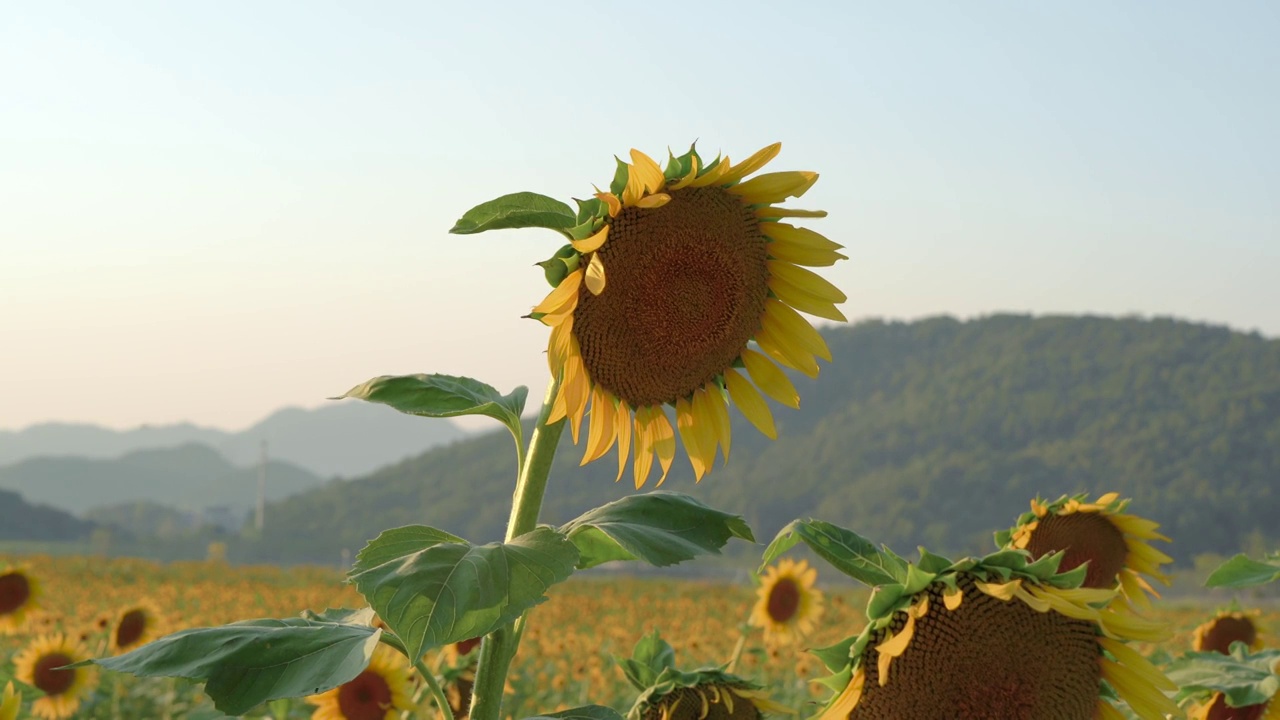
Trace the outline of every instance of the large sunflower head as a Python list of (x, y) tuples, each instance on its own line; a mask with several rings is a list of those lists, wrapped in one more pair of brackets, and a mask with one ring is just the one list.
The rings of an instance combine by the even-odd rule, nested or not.
[(41, 691), (45, 695), (32, 702), (31, 715), (49, 720), (60, 720), (74, 716), (85, 695), (92, 691), (97, 677), (96, 669), (91, 666), (63, 669), (67, 665), (90, 659), (91, 655), (84, 646), (62, 633), (37, 637), (14, 658), (15, 674), (16, 679)]
[(39, 608), (38, 601), (41, 594), (41, 587), (38, 580), (27, 568), (18, 566), (0, 567), (0, 634), (12, 634), (22, 630), (32, 612)]
[(1216, 616), (1196, 628), (1193, 637), (1193, 649), (1198, 652), (1213, 652), (1228, 654), (1233, 642), (1242, 642), (1251, 650), (1258, 650), (1262, 648), (1261, 631), (1258, 620), (1260, 612), (1245, 612), (1238, 609), (1220, 610)]
[(306, 698), (306, 702), (317, 706), (311, 720), (396, 720), (403, 711), (413, 708), (410, 667), (403, 656), (385, 645), (379, 645), (375, 650), (368, 666), (360, 674), (350, 681), (323, 693)]
[(8, 682), (2, 696), (0, 696), (0, 720), (16, 720), (18, 711), (20, 710), (22, 701), (22, 694), (19, 692), (15, 692), (14, 687), (12, 682)]
[(1135, 606), (1148, 611), (1151, 606), (1148, 594), (1158, 597), (1147, 576), (1168, 585), (1170, 579), (1160, 571), (1160, 566), (1171, 562), (1171, 558), (1150, 545), (1153, 540), (1169, 541), (1156, 531), (1158, 523), (1125, 513), (1129, 501), (1120, 499), (1117, 493), (1107, 493), (1090, 503), (1087, 494), (1061, 497), (1049, 503), (1038, 498), (1031, 501), (1031, 510), (1019, 517), (1015, 527), (996, 534), (996, 545), (1026, 550), (1036, 559), (1055, 552), (1064, 552), (1061, 569), (1069, 570), (1088, 563), (1083, 587), (1110, 588), (1119, 585), (1122, 595)]
[(800, 312), (837, 321), (846, 320), (837, 307), (847, 296), (806, 267), (828, 266), (843, 258), (839, 245), (789, 219), (825, 217), (825, 212), (780, 208), (775, 204), (804, 194), (818, 179), (815, 172), (794, 171), (766, 173), (747, 179), (776, 156), (781, 144), (771, 144), (737, 165), (722, 157), (707, 164), (694, 149), (669, 160), (664, 170), (646, 154), (632, 149), (629, 163), (621, 161), (609, 190), (579, 203), (580, 211), (558, 228), (571, 242), (542, 264), (553, 289), (530, 315), (552, 328), (547, 352), (552, 373), (560, 382), (550, 421), (567, 418), (575, 443), (589, 409), (591, 420), (582, 463), (600, 458), (617, 443), (620, 480), (631, 453), (636, 487), (644, 485), (656, 458), (664, 481), (675, 456), (677, 434), (684, 444), (697, 480), (711, 469), (718, 449), (727, 460), (730, 444), (729, 400), (765, 435), (776, 438), (775, 424), (764, 395), (795, 409), (800, 396), (778, 364), (817, 377), (817, 358), (831, 360), (826, 343)]
[(837, 674), (822, 681), (837, 692), (822, 714), (822, 719), (961, 718), (968, 720), (1106, 720), (1122, 717), (1111, 699), (1124, 700), (1142, 720), (1161, 720), (1178, 708), (1162, 691), (1176, 689), (1153, 665), (1124, 642), (1131, 639), (1151, 641), (1167, 636), (1162, 627), (1134, 616), (1104, 609), (1117, 591), (1079, 587), (1083, 572), (1058, 573), (1059, 553), (1035, 562), (1022, 551), (1008, 551), (954, 562), (924, 553), (919, 565), (907, 565), (900, 582), (878, 586), (868, 603), (868, 624), (860, 634), (816, 653)]
[(749, 620), (750, 625), (762, 628), (768, 643), (783, 645), (799, 642), (804, 636), (812, 632), (814, 625), (822, 614), (822, 593), (813, 587), (816, 579), (816, 569), (810, 567), (805, 559), (797, 562), (785, 557), (777, 564), (767, 568), (757, 592), (758, 598), (752, 610)]
[(1280, 720), (1280, 655), (1280, 651), (1273, 650), (1252, 653), (1239, 644), (1230, 653), (1206, 652), (1189, 653), (1168, 665), (1168, 676), (1181, 687), (1177, 698), (1185, 706), (1189, 720)]
[(163, 623), (161, 609), (149, 599), (145, 599), (121, 609), (110, 626), (110, 641), (113, 652), (118, 653), (127, 652), (149, 642), (162, 634), (161, 627)]

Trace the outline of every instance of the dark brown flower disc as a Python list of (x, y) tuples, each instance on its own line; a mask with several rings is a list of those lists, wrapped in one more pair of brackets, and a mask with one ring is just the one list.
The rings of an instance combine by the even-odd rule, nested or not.
[(1239, 617), (1231, 615), (1215, 618), (1201, 635), (1196, 649), (1200, 651), (1229, 654), (1230, 645), (1234, 642), (1242, 642), (1249, 646), (1253, 645), (1257, 639), (1257, 629), (1253, 622), (1246, 617)]
[(766, 609), (770, 617), (774, 622), (785, 623), (793, 617), (799, 608), (801, 601), (801, 593), (795, 581), (789, 577), (782, 577), (777, 580), (770, 592)]
[(34, 678), (33, 685), (49, 696), (56, 696), (67, 692), (75, 682), (76, 670), (56, 669), (74, 662), (72, 658), (65, 654), (56, 652), (41, 656), (36, 661), (33, 674)]
[[(725, 685), (710, 684), (693, 687), (677, 688), (651, 704), (642, 716), (642, 720), (759, 720), (761, 714), (758, 708), (748, 699), (736, 694), (732, 694), (732, 711), (729, 703), (724, 702), (726, 693), (732, 693), (732, 689)], [(707, 712), (705, 717), (702, 713), (704, 698), (707, 704)]]
[(138, 608), (125, 612), (116, 628), (115, 637), (116, 646), (120, 648), (128, 648), (138, 642), (143, 636), (147, 628), (147, 619), (145, 611)]
[(1065, 515), (1049, 514), (1039, 520), (1037, 526), (1032, 532), (1026, 549), (1036, 558), (1057, 551), (1066, 551), (1058, 571), (1065, 572), (1089, 562), (1083, 587), (1094, 588), (1110, 588), (1115, 586), (1118, 574), (1125, 566), (1128, 548), (1122, 531), (1103, 515), (1095, 512), (1078, 512)]
[(365, 670), (354, 679), (341, 686), (338, 695), (338, 706), (346, 720), (383, 720), (392, 703), (392, 692), (387, 682), (377, 671)]
[(674, 402), (688, 396), (731, 366), (759, 329), (768, 293), (767, 242), (750, 207), (720, 187), (676, 189), (667, 204), (656, 209), (625, 208), (613, 219), (607, 240), (598, 252), (606, 273), (606, 287), (598, 297), (583, 286), (575, 313), (573, 331), (579, 342), (583, 361), (590, 378), (634, 408)]
[(0, 615), (12, 613), (24, 605), (30, 597), (31, 591), (30, 584), (26, 576), (19, 572), (12, 572), (0, 576)]
[[(877, 645), (887, 637), (883, 630), (869, 645), (863, 657), (866, 676), (863, 694), (849, 716), (850, 720), (1091, 720), (1097, 712), (1101, 674), (1100, 653), (1093, 624), (1051, 612), (1039, 613), (1018, 599), (1003, 601), (980, 592), (969, 577), (962, 577), (963, 602), (951, 612), (944, 607), (941, 583), (929, 588), (929, 613), (916, 620), (913, 637), (904, 653), (891, 661), (886, 686), (879, 685)], [(906, 613), (898, 612), (891, 627), (896, 634), (905, 624)]]

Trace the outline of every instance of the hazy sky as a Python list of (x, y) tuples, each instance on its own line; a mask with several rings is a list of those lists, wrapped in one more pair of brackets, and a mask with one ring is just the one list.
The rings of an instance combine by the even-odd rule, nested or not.
[(545, 328), (521, 318), (548, 290), (535, 263), (563, 244), (552, 231), (513, 231), (459, 238), (446, 232), (469, 206), (504, 193), (530, 189), (567, 200), (611, 179), (614, 160), (634, 146), (660, 157), (700, 137), (699, 149), (740, 159), (775, 139), (785, 144), (772, 169), (816, 169), (823, 178), (798, 205), (831, 211), (810, 226), (847, 245), (850, 260), (824, 274), (848, 292), (850, 318), (1015, 312), (1172, 315), (1280, 335), (1280, 9), (1274, 2), (986, 3), (682, 3), (18, 3), (0, 12), (0, 429), (49, 420), (88, 421), (119, 427), (186, 420), (235, 430), (286, 404), (315, 405), (374, 375), (431, 372), (472, 374), (503, 389), (528, 384), (535, 403), (545, 383)]

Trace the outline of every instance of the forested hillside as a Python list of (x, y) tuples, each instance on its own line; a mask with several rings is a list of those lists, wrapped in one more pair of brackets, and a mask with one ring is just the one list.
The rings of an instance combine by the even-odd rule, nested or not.
[[(905, 552), (920, 544), (956, 553), (986, 548), (993, 528), (1007, 526), (1035, 494), (1115, 490), (1135, 498), (1134, 511), (1158, 519), (1175, 541), (1168, 550), (1181, 561), (1203, 552), (1232, 553), (1248, 543), (1280, 542), (1280, 340), (1174, 320), (1003, 316), (965, 322), (942, 317), (913, 323), (872, 322), (825, 331), (835, 359), (816, 380), (794, 376), (803, 401), (800, 412), (774, 406), (781, 439), (769, 443), (741, 418), (735, 418), (731, 459), (695, 486), (686, 460), (679, 458), (663, 489), (690, 493), (717, 507), (742, 513), (764, 541), (794, 517), (813, 516), (839, 523)], [(479, 541), (500, 538), (509, 507), (514, 459), (507, 434), (495, 433), (444, 447), (355, 481), (333, 483), (268, 506), (265, 541), (243, 551), (257, 559), (336, 561), (344, 548), (354, 554), (381, 529), (412, 523), (432, 524)], [(571, 447), (566, 432), (544, 507), (544, 520), (561, 522), (596, 504), (634, 492), (629, 477), (615, 485), (615, 455), (579, 469), (580, 448)]]

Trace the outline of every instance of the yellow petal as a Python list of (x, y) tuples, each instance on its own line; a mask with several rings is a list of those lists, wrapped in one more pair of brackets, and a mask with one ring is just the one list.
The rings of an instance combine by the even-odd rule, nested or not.
[(768, 285), (771, 291), (781, 300), (792, 308), (815, 316), (847, 323), (847, 317), (832, 303), (803, 291), (790, 284), (775, 275), (768, 280)]
[(594, 252), (600, 248), (605, 242), (609, 233), (610, 225), (605, 224), (600, 230), (590, 237), (583, 240), (579, 240), (571, 241), (571, 246), (581, 254), (585, 254)]
[(557, 287), (552, 290), (545, 299), (534, 308), (533, 312), (546, 314), (555, 313), (566, 308), (573, 309), (577, 305), (578, 293), (583, 277), (583, 272), (579, 269), (566, 276)]
[(635, 424), (634, 478), (636, 490), (644, 486), (652, 466), (653, 456), (653, 438), (651, 429), (652, 406), (635, 409)]
[(777, 436), (776, 428), (770, 411), (763, 398), (755, 388), (733, 368), (727, 368), (724, 373), (727, 387), (734, 403), (747, 419), (763, 434), (771, 439), (776, 440)]
[(1126, 597), (1134, 607), (1145, 612), (1152, 610), (1152, 604), (1140, 584), (1140, 577), (1130, 570), (1124, 569), (1119, 574), (1120, 585)]
[(821, 210), (808, 210), (788, 208), (784, 208), (772, 206), (767, 206), (756, 209), (755, 213), (756, 217), (760, 219), (773, 219), (787, 217), (823, 218), (828, 215), (827, 211)]
[(830, 351), (820, 333), (792, 308), (776, 299), (770, 298), (766, 300), (762, 322), (775, 336), (784, 335), (791, 338), (801, 347), (811, 354), (830, 362), (832, 358)]
[(718, 440), (718, 431), (716, 423), (716, 413), (711, 404), (717, 400), (712, 399), (710, 392), (704, 387), (695, 391), (691, 403), (691, 409), (693, 421), (692, 432), (695, 438), (695, 444), (698, 449), (707, 472), (709, 472), (714, 464)]
[(1179, 687), (1145, 657), (1131, 647), (1121, 642), (1109, 638), (1101, 637), (1097, 641), (1121, 663), (1145, 678), (1147, 682), (1159, 689), (1170, 692), (1178, 691)]
[(840, 250), (843, 246), (812, 230), (797, 227), (784, 223), (763, 223), (760, 228), (765, 236), (776, 242), (790, 244), (813, 250)]
[(962, 589), (958, 588), (948, 588), (944, 591), (943, 598), (945, 607), (949, 611), (953, 611), (961, 605), (963, 600), (963, 594)]
[(734, 167), (723, 177), (722, 182), (726, 184), (740, 181), (748, 175), (760, 169), (777, 156), (780, 151), (781, 143), (777, 142), (763, 148), (752, 155), (746, 160)]
[(740, 197), (746, 202), (752, 204), (770, 204), (782, 201), (789, 197), (801, 197), (818, 179), (818, 173), (807, 171), (783, 171), (785, 172), (766, 173), (729, 188), (728, 191)]
[(1094, 504), (1102, 506), (1107, 506), (1115, 502), (1119, 498), (1119, 494), (1116, 492), (1110, 492), (1099, 497)]
[(627, 181), (622, 191), (621, 200), (624, 207), (632, 207), (644, 194), (644, 183), (640, 173), (636, 169), (633, 165), (627, 164)]
[(775, 259), (811, 267), (825, 267), (834, 265), (837, 261), (849, 259), (845, 255), (833, 250), (810, 249), (783, 242), (770, 242), (767, 247), (769, 256)]
[(723, 184), (723, 177), (731, 170), (729, 158), (726, 156), (721, 159), (720, 163), (688, 184), (689, 187), (705, 187), (713, 185)]
[(622, 208), (622, 203), (618, 197), (612, 193), (596, 193), (594, 196), (606, 203), (610, 217), (616, 217)]
[(654, 410), (651, 421), (651, 428), (653, 448), (657, 456), (662, 473), (657, 485), (659, 488), (665, 481), (674, 460), (676, 444), (674, 431), (662, 407), (658, 406)]
[(1149, 683), (1149, 679), (1122, 664), (1103, 658), (1101, 662), (1103, 670), (1103, 678), (1116, 689), (1117, 693), (1142, 720), (1163, 720), (1167, 714), (1177, 715), (1179, 711), (1177, 705), (1165, 695)]
[(647, 192), (654, 193), (661, 191), (665, 182), (664, 175), (660, 167), (654, 160), (644, 153), (633, 148), (630, 152), (632, 163), (630, 174), (638, 176)]
[(614, 403), (608, 392), (597, 384), (592, 388), (591, 396), (590, 422), (588, 439), (583, 458), (580, 465), (584, 465), (601, 457), (609, 450), (615, 439)]
[(605, 270), (600, 253), (594, 253), (585, 273), (584, 282), (589, 291), (594, 295), (598, 295), (603, 292), (606, 286), (606, 279)]
[(731, 422), (729, 417), (727, 403), (723, 393), (718, 386), (707, 388), (707, 406), (711, 409), (713, 424), (724, 461), (727, 462), (731, 443)]
[(618, 474), (614, 481), (619, 482), (624, 472), (630, 450), (633, 422), (633, 417), (629, 407), (625, 401), (619, 399), (619, 405), (615, 413), (615, 431), (618, 441)]
[(658, 193), (656, 194), (648, 195), (638, 200), (635, 204), (636, 207), (644, 209), (653, 209), (661, 207), (668, 203), (672, 197), (666, 193)]
[[(690, 461), (697, 483), (709, 469), (704, 458), (705, 454), (700, 444), (701, 438), (697, 435), (695, 417), (691, 402), (681, 398), (676, 402), (677, 429)], [(714, 461), (714, 446), (711, 453)]]
[(566, 394), (566, 407), (570, 424), (570, 429), (574, 445), (579, 442), (581, 421), (584, 416), (588, 398), (589, 380), (586, 374), (577, 345), (576, 338), (570, 342), (574, 350), (566, 366), (568, 371), (565, 378)]
[(811, 271), (786, 262), (778, 261), (767, 261), (767, 267), (771, 276), (778, 278), (795, 287), (816, 297), (835, 303), (841, 303), (847, 300), (847, 296), (828, 281)]
[(812, 378), (816, 378), (819, 373), (819, 369), (812, 355), (796, 344), (791, 338), (774, 333), (766, 324), (757, 332), (754, 339), (762, 350), (775, 360), (786, 366), (799, 371)]
[(818, 720), (846, 720), (857, 706), (863, 693), (865, 684), (865, 673), (863, 668), (859, 667), (851, 678), (850, 682), (838, 697), (822, 715)]
[(799, 395), (792, 383), (781, 370), (763, 355), (749, 349), (744, 349), (741, 355), (745, 367), (753, 382), (768, 395), (782, 404), (795, 409), (799, 409)]
[(676, 190), (684, 188), (697, 178), (697, 174), (699, 169), (699, 162), (697, 156), (691, 156), (691, 167), (689, 172), (681, 179), (668, 187), (669, 190)]

